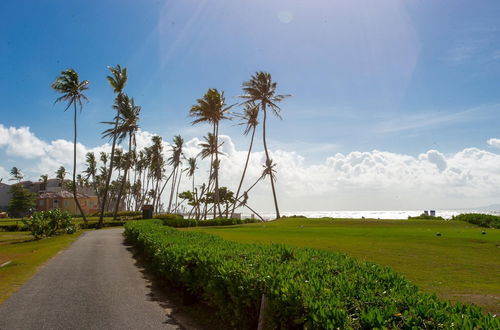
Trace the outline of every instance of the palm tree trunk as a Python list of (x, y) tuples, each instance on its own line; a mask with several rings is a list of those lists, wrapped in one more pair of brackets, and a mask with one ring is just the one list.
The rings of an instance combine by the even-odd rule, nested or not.
[(77, 206), (83, 219), (85, 226), (86, 228), (88, 224), (85, 214), (82, 209), (77, 197), (76, 175), (76, 155), (77, 133), (77, 112), (76, 103), (72, 103), (74, 104), (74, 141), (73, 170), (73, 195), (75, 203)]
[(240, 191), (246, 174), (247, 168), (253, 145), (254, 138), (256, 129), (255, 125), (252, 132), (251, 141), (247, 155), (246, 161), (240, 182), (235, 196), (235, 200), (233, 204), (231, 214), (231, 219), (234, 215), (234, 213), (237, 200)]
[[(267, 116), (265, 103), (262, 103), (263, 115), (264, 115), (263, 124), (263, 141), (266, 157), (267, 163), (270, 164), (270, 159), (267, 147), (266, 138), (266, 116)], [(271, 172), (269, 176), (270, 178), (273, 195), (276, 212), (276, 218), (278, 219), (280, 218), (280, 214), (279, 210), (278, 205), (275, 188), (272, 174)]]
[(182, 175), (182, 171), (181, 169), (179, 176), (177, 184), (176, 196), (174, 197), (176, 198), (175, 201), (175, 210), (178, 211), (178, 201), (179, 189)]
[(117, 114), (115, 122), (115, 132), (113, 135), (113, 140), (110, 159), (110, 164), (108, 176), (107, 175), (105, 187), (103, 195), (103, 199), (101, 207), (101, 213), (99, 218), (98, 227), (102, 227), (103, 225), (103, 218), (104, 212), (106, 208), (106, 203), (108, 195), (109, 187), (112, 174), (113, 167), (114, 157), (116, 142), (116, 129), (118, 125), (118, 114)]
[(171, 212), (171, 208), (173, 197), (174, 191), (175, 191), (177, 176), (178, 165), (176, 165), (173, 169), (172, 174), (173, 172), (173, 177), (171, 187), (170, 195), (169, 199), (169, 203), (167, 211), (167, 213), (169, 213)]
[[(113, 214), (113, 220), (116, 220), (116, 218), (118, 211), (122, 198), (123, 191), (127, 178), (127, 176), (129, 168), (129, 163), (125, 161), (126, 165), (126, 166), (124, 170), (124, 174), (122, 180), (115, 207)], [(129, 138), (129, 148), (128, 152), (130, 157), (131, 151), (132, 140), (132, 136), (130, 133)]]
[[(219, 213), (219, 216), (222, 217), (222, 214), (220, 206), (219, 193), (219, 170), (220, 164), (218, 160), (218, 134), (219, 132), (218, 127), (218, 123), (215, 124), (215, 140), (216, 138), (215, 145), (216, 150), (215, 153), (215, 160), (217, 164), (217, 168), (215, 170), (215, 187), (214, 202), (216, 202), (214, 205), (214, 218), (215, 220), (216, 211), (220, 212)], [(215, 208), (215, 204), (217, 207), (218, 208)]]

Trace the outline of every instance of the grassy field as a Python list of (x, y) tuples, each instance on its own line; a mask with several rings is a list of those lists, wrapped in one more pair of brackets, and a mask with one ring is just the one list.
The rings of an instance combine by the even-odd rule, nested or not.
[(0, 268), (0, 304), (13, 293), (36, 272), (41, 265), (75, 240), (76, 240), (82, 231), (72, 235), (62, 235), (35, 241), (28, 232), (0, 232), (0, 265), (11, 261), (6, 265)]
[[(500, 230), (480, 228), (461, 221), (410, 220), (358, 220), (288, 218), (273, 222), (224, 227), (199, 227), (184, 229), (205, 232), (218, 235), (229, 240), (252, 243), (283, 243), (298, 246), (343, 252), (359, 259), (391, 267), (427, 292), (432, 292), (445, 299), (477, 304), (485, 310), (500, 313)], [(437, 236), (438, 231), (442, 236)]]

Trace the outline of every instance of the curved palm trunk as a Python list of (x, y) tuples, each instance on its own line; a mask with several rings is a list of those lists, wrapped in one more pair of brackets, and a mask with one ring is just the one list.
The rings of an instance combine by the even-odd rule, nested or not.
[[(124, 173), (121, 184), (117, 199), (114, 210), (113, 215), (113, 220), (116, 220), (116, 218), (121, 201), (124, 188), (125, 184), (126, 184), (127, 176), (129, 168), (129, 163), (125, 163), (127, 164), (125, 170), (124, 168)], [(128, 149), (129, 156), (131, 152), (132, 136), (131, 134), (129, 137), (129, 151)]]
[(161, 198), (161, 196), (163, 193), (164, 189), (165, 189), (167, 184), (171, 178), (174, 172), (172, 171), (168, 178), (166, 180), (161, 189), (159, 193), (159, 198)]
[(167, 208), (167, 213), (170, 213), (171, 211), (172, 202), (177, 180), (177, 177), (178, 165), (176, 165), (173, 170), (173, 178), (171, 186), (168, 209)]
[[(98, 227), (102, 227), (103, 223), (103, 217), (106, 206), (107, 199), (108, 195), (110, 182), (112, 174), (113, 167), (114, 157), (116, 142), (116, 132), (113, 136), (113, 140), (110, 159), (110, 164), (108, 176), (107, 175), (105, 187), (103, 194), (103, 199), (101, 207), (101, 211), (98, 224)], [(115, 132), (118, 125), (118, 115), (116, 116), (115, 125)]]
[(88, 224), (85, 214), (82, 209), (77, 197), (76, 175), (76, 154), (77, 132), (77, 112), (76, 103), (72, 103), (74, 104), (74, 140), (73, 171), (73, 195), (75, 203), (81, 214), (85, 225), (86, 228)]
[(247, 155), (246, 161), (240, 182), (235, 196), (235, 200), (233, 204), (231, 214), (231, 219), (234, 215), (234, 213), (238, 197), (246, 174), (247, 168), (253, 145), (256, 128), (254, 125), (252, 133), (251, 140), (251, 141)]
[[(266, 157), (267, 163), (269, 163), (270, 159), (267, 147), (266, 138), (266, 116), (267, 116), (265, 103), (262, 103), (263, 115), (264, 115), (263, 124), (263, 141)], [(272, 175), (269, 175), (270, 178), (273, 195), (276, 212), (276, 218), (278, 219), (280, 218), (280, 214), (279, 210), (278, 205), (275, 188), (274, 184), (273, 177)]]
[(179, 178), (178, 178), (176, 194), (175, 199), (175, 211), (179, 212), (178, 207), (179, 206), (178, 201), (179, 189), (183, 171), (180, 171)]

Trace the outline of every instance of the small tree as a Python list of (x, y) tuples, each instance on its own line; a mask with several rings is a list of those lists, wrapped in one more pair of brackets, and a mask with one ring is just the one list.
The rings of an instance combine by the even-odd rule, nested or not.
[(19, 184), (12, 185), (10, 190), (11, 198), (9, 202), (8, 209), (9, 214), (14, 217), (21, 217), (26, 215), (35, 207), (36, 203), (36, 195), (25, 188)]

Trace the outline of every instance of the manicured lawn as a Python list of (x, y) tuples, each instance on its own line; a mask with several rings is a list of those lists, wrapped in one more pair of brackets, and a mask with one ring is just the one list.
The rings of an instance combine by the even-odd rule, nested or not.
[[(425, 291), (432, 292), (445, 299), (478, 304), (486, 310), (500, 314), (500, 230), (482, 228), (463, 222), (424, 220), (420, 221), (396, 220), (357, 220), (288, 218), (274, 222), (225, 227), (200, 227), (185, 229), (206, 232), (218, 235), (229, 240), (252, 243), (283, 243), (292, 245), (344, 252), (361, 260), (371, 261), (382, 265), (389, 266), (406, 277)], [(482, 234), (483, 229), (487, 234)], [(442, 236), (437, 236), (438, 231)]]
[(82, 231), (72, 235), (62, 235), (35, 241), (28, 232), (0, 232), (0, 265), (5, 263), (11, 261), (8, 265), (0, 268), (0, 304), (13, 293), (36, 272), (39, 267), (49, 259), (65, 248), (72, 242), (77, 239)]

